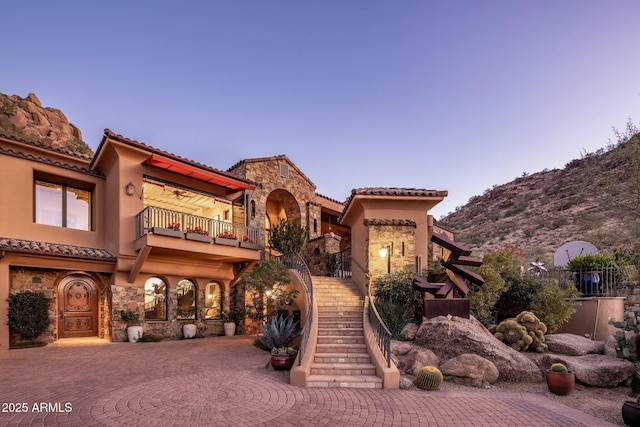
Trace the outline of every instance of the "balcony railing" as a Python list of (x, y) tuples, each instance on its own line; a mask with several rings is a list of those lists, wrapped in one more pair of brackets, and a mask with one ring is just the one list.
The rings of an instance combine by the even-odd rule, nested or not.
[(619, 268), (615, 267), (602, 267), (594, 269), (586, 269), (570, 270), (560, 267), (556, 267), (539, 273), (541, 280), (548, 284), (556, 284), (562, 288), (569, 286), (575, 286), (583, 297), (608, 297), (616, 295), (615, 290), (616, 285), (620, 282), (621, 272)]
[(232, 223), (157, 207), (149, 206), (136, 215), (136, 239), (149, 233), (166, 234), (172, 231), (174, 236), (184, 238), (186, 233), (191, 232), (213, 238), (224, 236), (234, 238), (240, 242), (252, 244), (258, 248), (259, 229), (254, 228)]

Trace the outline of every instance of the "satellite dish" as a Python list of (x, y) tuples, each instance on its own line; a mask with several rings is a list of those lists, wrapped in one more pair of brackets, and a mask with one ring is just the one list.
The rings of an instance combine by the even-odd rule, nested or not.
[(591, 243), (584, 241), (572, 241), (562, 245), (554, 254), (554, 265), (558, 267), (566, 267), (568, 261), (576, 256), (581, 255), (593, 254), (598, 253), (598, 249)]

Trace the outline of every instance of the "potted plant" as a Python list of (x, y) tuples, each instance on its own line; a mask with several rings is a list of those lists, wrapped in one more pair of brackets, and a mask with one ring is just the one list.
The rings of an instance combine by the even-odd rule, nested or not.
[(177, 310), (177, 318), (187, 320), (187, 322), (182, 326), (183, 332), (183, 338), (188, 339), (195, 338), (197, 331), (197, 327), (194, 322), (195, 322), (195, 307), (191, 306), (186, 310), (180, 309)]
[(298, 321), (294, 321), (293, 317), (289, 316), (279, 315), (273, 317), (266, 323), (260, 325), (262, 335), (258, 334), (257, 337), (260, 343), (266, 347), (271, 352), (271, 358), (270, 362), (275, 370), (289, 370), (293, 364), (298, 351), (291, 346), (293, 340), (301, 335), (302, 329), (298, 327)]
[(139, 312), (128, 309), (120, 310), (120, 316), (122, 321), (124, 321), (127, 326), (127, 331), (128, 341), (133, 343), (138, 341), (143, 335), (143, 330), (142, 326), (140, 326), (138, 321), (139, 317)]
[(631, 426), (640, 426), (640, 361), (636, 361), (633, 368), (633, 376), (631, 382), (631, 389), (628, 395), (630, 397), (623, 402), (622, 412), (622, 416), (625, 424)]
[(602, 269), (611, 265), (614, 260), (610, 257), (600, 254), (589, 254), (576, 256), (567, 262), (567, 269), (573, 272), (575, 279), (576, 285), (583, 296), (589, 296), (601, 294), (601, 286), (602, 286), (600, 273)]
[(151, 230), (153, 234), (163, 235), (173, 237), (183, 237), (184, 235), (181, 229), (181, 224), (174, 222), (169, 222), (166, 227), (153, 227)]
[(208, 231), (199, 226), (193, 228), (187, 227), (185, 235), (186, 239), (190, 240), (194, 240), (209, 243), (211, 243), (212, 239)]
[(234, 336), (236, 328), (236, 324), (241, 315), (240, 311), (236, 309), (228, 309), (230, 310), (225, 310), (221, 312), (221, 316), (223, 321), (223, 325), (225, 336)]
[(226, 245), (231, 246), (238, 246), (238, 243), (237, 236), (232, 233), (228, 231), (223, 231), (225, 232), (219, 233), (217, 234), (215, 238), (215, 243), (218, 244)]
[(573, 390), (575, 383), (575, 373), (567, 368), (563, 363), (553, 363), (550, 368), (546, 370), (546, 381), (550, 392), (557, 395), (569, 395)]

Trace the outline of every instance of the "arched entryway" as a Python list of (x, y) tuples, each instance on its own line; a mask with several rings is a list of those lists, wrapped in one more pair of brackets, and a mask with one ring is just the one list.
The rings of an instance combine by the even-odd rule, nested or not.
[(284, 218), (293, 223), (301, 223), (302, 217), (300, 207), (294, 196), (288, 191), (281, 189), (276, 189), (269, 194), (266, 204), (265, 227), (267, 235), (272, 226), (279, 224), (280, 220)]
[(99, 328), (98, 321), (98, 292), (96, 284), (90, 277), (81, 275), (70, 275), (62, 280), (58, 287), (58, 338), (65, 338), (90, 337), (97, 337)]

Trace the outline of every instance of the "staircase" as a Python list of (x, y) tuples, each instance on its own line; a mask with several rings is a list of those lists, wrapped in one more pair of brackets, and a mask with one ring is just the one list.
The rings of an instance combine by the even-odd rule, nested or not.
[(347, 279), (313, 276), (314, 297), (317, 303), (318, 311), (318, 337), (315, 358), (311, 368), (311, 373), (307, 380), (307, 387), (381, 388), (383, 384), (382, 379), (376, 376), (376, 370), (368, 353), (364, 338), (363, 322), (364, 298), (351, 280)]

